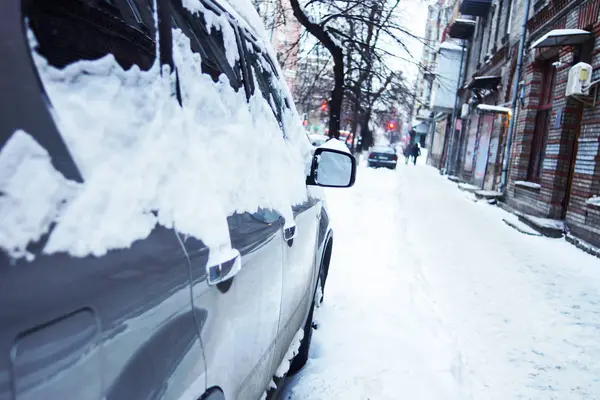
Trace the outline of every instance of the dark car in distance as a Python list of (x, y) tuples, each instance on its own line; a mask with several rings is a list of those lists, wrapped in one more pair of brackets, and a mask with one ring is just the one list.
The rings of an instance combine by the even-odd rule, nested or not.
[(368, 167), (377, 168), (383, 167), (392, 169), (396, 169), (397, 162), (398, 158), (397, 154), (396, 149), (390, 146), (385, 146), (377, 145), (372, 147), (369, 151), (367, 163)]
[[(300, 121), (268, 41), (259, 40), (248, 19), (223, 0), (5, 0), (0, 5), (0, 84), (3, 100), (0, 104), (0, 210), (3, 221), (0, 237), (0, 400), (19, 400), (258, 399), (267, 391), (274, 376), (298, 371), (307, 360), (311, 338), (313, 310), (326, 281), (333, 244), (333, 234), (323, 196), (313, 194), (321, 187), (351, 187), (356, 175), (355, 159), (345, 150), (325, 147), (312, 149), (302, 129), (305, 144), (291, 138), (292, 121)], [(270, 208), (248, 207), (201, 224), (190, 223), (186, 231), (202, 231), (205, 237), (182, 232), (183, 226), (201, 212), (210, 217), (220, 204), (195, 202), (209, 189), (193, 181), (203, 171), (177, 167), (177, 163), (204, 161), (168, 155), (175, 149), (183, 154), (196, 145), (217, 162), (206, 163), (208, 182), (225, 183), (234, 178), (260, 187), (256, 170), (268, 173), (289, 160), (268, 150), (271, 142), (295, 155), (299, 173), (288, 177), (302, 202), (288, 205), (286, 217)], [(196, 140), (211, 117), (218, 128), (227, 127), (243, 144), (221, 143), (222, 148), (238, 147), (238, 156), (249, 153), (257, 165), (239, 166), (240, 176), (216, 177), (236, 161), (225, 152), (210, 151), (222, 132)], [(274, 137), (267, 137), (264, 118), (250, 119), (248, 127), (229, 123), (243, 109), (270, 113)], [(198, 81), (209, 82), (214, 93), (228, 93), (229, 108), (218, 105), (201, 90), (191, 90)], [(119, 220), (119, 212), (136, 206), (144, 209), (137, 224), (126, 218), (106, 227), (103, 218)], [(183, 183), (162, 191), (160, 184), (175, 181), (171, 175), (151, 176), (156, 171), (177, 171)], [(69, 221), (66, 216), (78, 203), (82, 192), (96, 207), (80, 207), (78, 217)], [(114, 245), (93, 250), (75, 245), (113, 240)], [(132, 149), (154, 148), (151, 158), (136, 158)], [(86, 225), (91, 217), (100, 219), (79, 235), (70, 230)], [(225, 250), (203, 239), (224, 237)], [(143, 196), (154, 189), (166, 203)], [(57, 232), (73, 238), (73, 242), (56, 242)], [(127, 233), (137, 238), (124, 244), (117, 240)], [(137, 179), (130, 179), (132, 167), (142, 171)], [(288, 351), (302, 337), (297, 355)], [(103, 192), (83, 192), (97, 183)], [(170, 203), (184, 205), (186, 210), (167, 207)], [(204, 109), (204, 119), (189, 117)], [(149, 119), (169, 129), (154, 129)], [(139, 184), (147, 180), (156, 183), (156, 188)], [(114, 99), (126, 100), (122, 107), (113, 105)], [(56, 182), (68, 182), (64, 194)], [(101, 85), (89, 86), (96, 74)], [(42, 215), (43, 206), (56, 212)], [(148, 231), (138, 229), (151, 221)]]

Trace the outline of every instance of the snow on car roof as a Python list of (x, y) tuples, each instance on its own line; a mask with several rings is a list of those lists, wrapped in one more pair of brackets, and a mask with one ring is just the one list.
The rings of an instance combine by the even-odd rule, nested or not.
[(394, 148), (390, 146), (382, 146), (378, 145), (380, 146), (373, 146), (371, 150), (373, 152), (394, 153), (395, 152)]

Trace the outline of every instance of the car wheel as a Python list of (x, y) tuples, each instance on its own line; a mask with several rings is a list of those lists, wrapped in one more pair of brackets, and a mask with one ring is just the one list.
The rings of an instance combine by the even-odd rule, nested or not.
[(315, 305), (315, 300), (314, 298), (304, 327), (304, 334), (298, 352), (292, 361), (287, 375), (292, 375), (298, 372), (306, 363), (308, 359), (310, 346), (312, 337), (313, 325), (313, 316)]

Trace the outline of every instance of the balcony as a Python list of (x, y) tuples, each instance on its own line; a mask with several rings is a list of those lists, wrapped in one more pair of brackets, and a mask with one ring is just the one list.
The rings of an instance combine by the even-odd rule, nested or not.
[(497, 90), (498, 86), (501, 81), (501, 76), (477, 76), (479, 77), (474, 77), (469, 86), (470, 89)]
[(476, 26), (476, 22), (471, 20), (463, 19), (457, 19), (452, 22), (449, 28), (448, 33), (449, 36), (456, 39), (470, 40), (473, 36)]
[(483, 17), (487, 16), (491, 7), (492, 0), (463, 0), (460, 6), (460, 12), (464, 15), (469, 15), (474, 16)]

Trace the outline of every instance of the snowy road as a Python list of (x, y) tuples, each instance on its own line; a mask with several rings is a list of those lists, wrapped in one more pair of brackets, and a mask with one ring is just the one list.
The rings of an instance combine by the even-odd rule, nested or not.
[(357, 183), (351, 190), (329, 190), (328, 197), (335, 237), (334, 252), (325, 293), (325, 302), (314, 316), (320, 327), (314, 334), (309, 361), (304, 369), (290, 381), (281, 398), (290, 399), (600, 399), (600, 261), (561, 240), (530, 236), (519, 233), (502, 222), (505, 212), (496, 207), (474, 202), (432, 168), (422, 165), (414, 167), (401, 165), (397, 171), (359, 169)]

